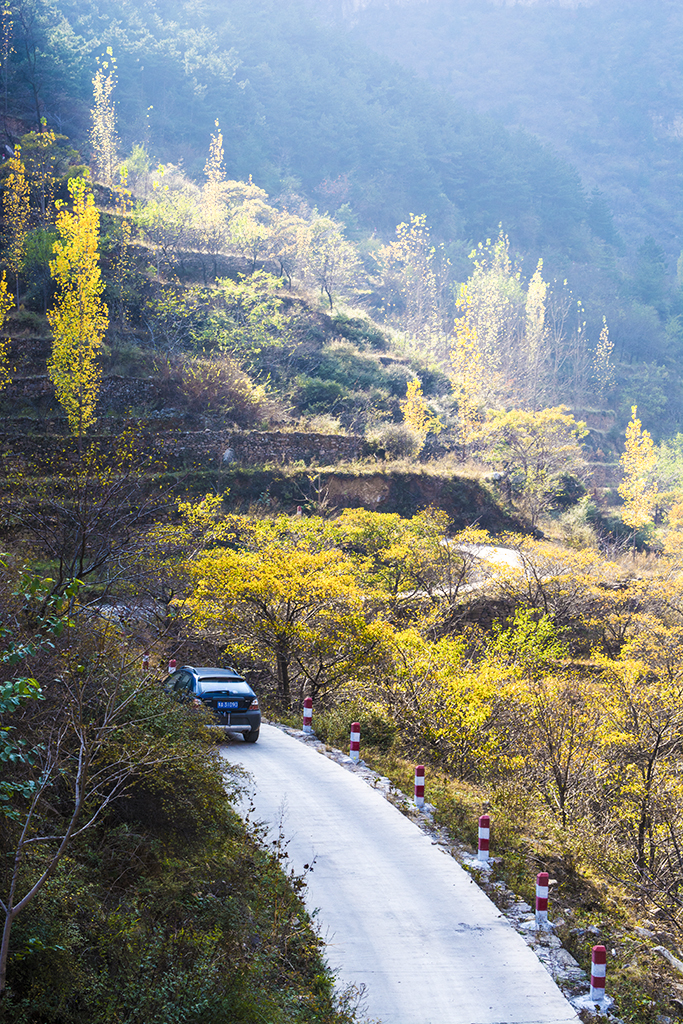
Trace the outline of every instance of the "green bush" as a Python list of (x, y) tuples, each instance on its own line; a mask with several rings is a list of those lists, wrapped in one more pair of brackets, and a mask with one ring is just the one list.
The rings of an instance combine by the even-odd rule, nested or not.
[(358, 318), (352, 318), (340, 313), (332, 318), (332, 327), (336, 334), (352, 342), (358, 349), (362, 350), (368, 347), (376, 351), (386, 351), (388, 347), (387, 339), (378, 327), (374, 323)]
[(397, 734), (397, 726), (384, 707), (378, 703), (356, 699), (344, 702), (326, 711), (316, 711), (315, 724), (316, 735), (324, 742), (342, 749), (348, 749), (351, 724), (358, 721), (361, 728), (361, 743), (366, 746), (373, 747), (384, 753), (390, 750)]
[(414, 374), (409, 367), (399, 363), (392, 363), (385, 370), (385, 375), (388, 389), (394, 397), (403, 399), (406, 395), (408, 382), (414, 378)]
[(316, 413), (329, 411), (344, 395), (344, 388), (335, 381), (302, 375), (297, 378), (294, 399), (301, 412)]
[(374, 359), (360, 354), (352, 345), (344, 343), (331, 346), (324, 349), (318, 363), (316, 375), (325, 380), (333, 380), (344, 386), (346, 390), (367, 389), (373, 387), (382, 387), (387, 385), (387, 375), (380, 363)]
[(586, 489), (582, 482), (574, 475), (564, 471), (549, 478), (548, 485), (553, 497), (552, 507), (556, 510), (564, 511), (577, 504), (586, 494)]
[(388, 458), (392, 459), (415, 458), (422, 450), (424, 439), (404, 423), (386, 423), (376, 428), (369, 436), (369, 440), (376, 446), (378, 453), (383, 450)]
[(415, 359), (411, 364), (411, 379), (416, 376), (420, 379), (424, 396), (442, 396), (451, 394), (453, 385), (449, 376), (440, 369), (436, 367), (427, 367), (423, 365)]
[(567, 509), (559, 518), (559, 523), (565, 543), (572, 548), (579, 549), (589, 547), (596, 547), (598, 542), (598, 533), (596, 529), (596, 524), (599, 520), (598, 510), (592, 500), (586, 496), (573, 506)]
[(45, 332), (49, 338), (49, 328), (45, 315), (25, 309), (19, 309), (8, 316), (8, 331), (28, 332), (39, 336)]

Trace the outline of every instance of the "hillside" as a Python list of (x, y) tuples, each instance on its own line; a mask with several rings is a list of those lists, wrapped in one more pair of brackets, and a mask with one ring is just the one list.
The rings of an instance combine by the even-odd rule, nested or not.
[[(535, 2), (530, 4), (431, 0), (419, 3), (368, 2), (351, 5), (327, 5), (352, 31), (352, 37), (416, 71), (423, 80), (444, 89), (466, 108), (490, 114), (509, 129), (526, 129), (578, 170), (587, 192), (597, 191), (590, 208), (591, 226), (609, 242), (619, 235), (629, 248), (636, 248), (649, 234), (667, 251), (670, 272), (683, 247), (681, 145), (683, 18), (679, 4), (665, 0), (644, 4), (602, 0), (586, 3)], [(611, 229), (607, 211), (615, 218)]]
[[(401, 4), (389, 20), (382, 5), (359, 7), (343, 27), (319, 24), (305, 8), (267, 3), (229, 5), (205, 4), (188, 30), (183, 4), (165, 5), (163, 17), (153, 4), (92, 4), (60, 1), (54, 17), (40, 0), (7, 21), (12, 46), (5, 63), (8, 138), (14, 142), (43, 118), (88, 158), (92, 80), (97, 60), (110, 46), (118, 64), (115, 100), (119, 146), (134, 192), (157, 161), (179, 166), (190, 181), (201, 186), (210, 137), (218, 119), (224, 135), (225, 173), (230, 180), (254, 180), (279, 210), (330, 213), (357, 247), (366, 272), (364, 309), (381, 322), (397, 298), (386, 281), (378, 283), (376, 253), (412, 215), (424, 215), (438, 249), (439, 317), (444, 339), (452, 332), (458, 286), (471, 275), (470, 251), (503, 228), (527, 282), (540, 259), (559, 306), (568, 301), (585, 320), (584, 335), (595, 351), (605, 316), (614, 348), (617, 387), (603, 398), (624, 427), (634, 403), (660, 439), (681, 429), (679, 398), (683, 344), (680, 283), (675, 276), (680, 189), (678, 147), (675, 137), (677, 14), (672, 5), (657, 4), (647, 24), (615, 11), (610, 2), (587, 6)], [(632, 23), (649, 92), (629, 90), (630, 51), (623, 41)], [(573, 138), (584, 135), (584, 123), (601, 141), (593, 161), (561, 139), (557, 125), (573, 126)], [(671, 40), (659, 75), (654, 47), (662, 34)], [(646, 102), (653, 108), (648, 135), (642, 128)], [(514, 117), (500, 108), (501, 96), (516, 103)], [(539, 57), (520, 65), (515, 56), (529, 49)], [(250, 268), (233, 261), (221, 273)], [(409, 64), (413, 53), (417, 75), (395, 62)], [(367, 42), (385, 51), (384, 57), (370, 51)], [(28, 303), (39, 309), (37, 293)]]
[[(201, 176), (208, 137), (218, 117), (226, 137), (226, 167), (230, 178), (252, 178), (275, 197), (284, 189), (300, 188), (309, 200), (332, 212), (347, 203), (366, 228), (387, 234), (411, 212), (426, 212), (442, 238), (478, 240), (495, 231), (502, 220), (524, 246), (544, 245), (583, 250), (580, 227), (588, 212), (576, 172), (529, 137), (504, 131), (419, 82), (414, 76), (338, 32), (320, 27), (299, 4), (229, 3), (203, 3), (199, 22), (193, 4), (165, 3), (162, 16), (154, 3), (99, 3), (58, 1), (58, 28), (48, 6), (39, 0), (27, 29), (15, 18), (12, 29), (14, 45), (7, 64), (11, 114), (33, 128), (44, 115), (49, 125), (67, 133), (80, 148), (89, 130), (92, 70), (96, 56), (111, 45), (120, 66), (117, 103), (124, 153), (136, 142), (144, 144), (156, 159), (183, 163), (191, 177)], [(31, 67), (25, 53), (37, 53)]]
[[(355, 993), (337, 996), (297, 894), (304, 882), (287, 874), (284, 838), (265, 851), (262, 832), (239, 827), (220, 772), (209, 713), (162, 688), (169, 663), (235, 665), (248, 673), (265, 713), (298, 725), (301, 701), (310, 695), (322, 739), (341, 746), (358, 720), (377, 769), (403, 786), (417, 762), (429, 765), (439, 819), (456, 843), (472, 843), (482, 808), (492, 810), (502, 854), (497, 880), (529, 899), (537, 870), (553, 872), (565, 914), (563, 939), (583, 963), (597, 934), (610, 946), (619, 1017), (628, 1024), (663, 1024), (680, 1009), (674, 961), (681, 957), (683, 563), (683, 296), (662, 239), (612, 234), (608, 199), (587, 195), (577, 171), (541, 142), (459, 105), (445, 90), (364, 47), (349, 33), (272, 2), (130, 3), (18, 0), (5, 14), (0, 313), (0, 763), (0, 878), (6, 923), (0, 965), (7, 1024), (118, 1024), (267, 1020), (351, 1024)], [(514, 549), (505, 566), (481, 557), (495, 543)], [(434, 10), (407, 4), (405, 17)]]

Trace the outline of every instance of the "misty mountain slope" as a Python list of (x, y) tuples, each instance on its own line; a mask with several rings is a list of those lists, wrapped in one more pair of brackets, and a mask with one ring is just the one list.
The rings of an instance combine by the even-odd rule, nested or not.
[[(118, 61), (117, 109), (123, 150), (142, 141), (155, 159), (183, 163), (192, 175), (201, 178), (211, 132), (218, 117), (224, 134), (228, 174), (244, 179), (250, 175), (273, 196), (292, 183), (322, 210), (333, 212), (346, 203), (366, 227), (388, 235), (411, 212), (426, 213), (437, 236), (477, 241), (496, 232), (501, 220), (519, 247), (561, 249), (575, 256), (585, 253), (587, 206), (577, 172), (527, 134), (507, 132), (496, 123), (470, 112), (444, 93), (434, 90), (397, 64), (373, 53), (339, 28), (326, 28), (310, 21), (299, 4), (276, 4), (271, 0), (186, 2), (59, 0), (52, 7), (43, 0), (21, 0), (39, 13), (27, 28), (15, 19), (8, 82), (10, 104), (30, 127), (41, 117), (82, 144), (88, 133), (92, 75), (97, 55), (110, 45)], [(37, 52), (35, 68), (25, 55)]]
[(553, 146), (558, 154), (578, 168), (588, 188), (601, 190), (627, 243), (638, 244), (650, 233), (674, 258), (680, 253), (683, 235), (683, 7), (672, 0), (652, 0), (648, 3), (605, 0), (580, 4), (549, 2), (500, 4), (489, 0), (370, 0), (342, 10), (337, 0), (330, 0), (328, 12), (342, 19), (354, 37), (410, 67), (431, 84), (443, 87), (467, 108), (494, 115), (509, 128), (525, 128)]
[[(588, 90), (596, 50), (606, 58), (613, 51), (592, 41), (584, 53), (580, 45), (590, 17), (607, 16), (612, 0), (590, 7), (497, 6), (465, 0), (448, 7), (440, 0), (365, 8), (350, 33), (332, 19), (334, 0), (314, 7), (326, 25), (308, 16), (301, 0), (162, 0), (17, 0), (12, 8), (11, 52), (6, 63), (6, 138), (12, 143), (41, 121), (67, 135), (88, 159), (92, 79), (98, 56), (109, 46), (118, 60), (118, 82), (115, 93), (121, 156), (127, 158), (134, 143), (144, 143), (151, 162), (178, 163), (189, 176), (202, 182), (210, 138), (218, 118), (224, 141), (227, 175), (264, 186), (274, 204), (330, 213), (348, 225), (364, 256), (411, 214), (425, 214), (434, 242), (445, 241), (453, 282), (466, 280), (472, 266), (466, 254), (502, 227), (527, 279), (542, 256), (544, 278), (561, 290), (567, 280), (571, 305), (592, 345), (596, 345), (606, 318), (620, 371), (619, 410), (638, 404), (648, 428), (671, 433), (680, 424), (680, 387), (683, 346), (683, 294), (673, 274), (678, 219), (676, 146), (649, 157), (632, 130), (633, 157), (619, 143), (619, 118), (603, 129), (595, 91)], [(595, 163), (615, 179), (614, 194), (587, 196), (578, 170), (528, 132), (507, 131), (491, 116), (470, 112), (464, 102), (475, 102), (478, 93), (527, 111), (563, 110), (557, 119), (566, 135), (570, 117), (592, 123), (593, 136), (603, 147)], [(383, 31), (392, 19), (398, 29), (414, 20), (413, 44), (424, 63), (460, 75), (462, 102), (365, 46), (361, 28), (370, 41), (373, 17)], [(621, 259), (610, 211), (618, 185), (655, 241), (622, 230), (627, 246)], [(644, 75), (652, 104), (661, 94), (673, 100), (679, 87), (668, 50), (661, 58), (661, 90), (648, 62)], [(617, 109), (635, 124), (649, 102), (625, 91)], [(534, 40), (548, 49), (543, 88), (528, 96), (528, 76), (539, 73)], [(607, 89), (626, 89), (629, 81), (602, 68), (606, 109), (610, 110)], [(643, 39), (631, 33), (633, 52), (660, 53)], [(674, 53), (676, 13), (661, 0), (657, 10), (670, 16)], [(677, 124), (665, 103), (658, 124)], [(459, 16), (463, 24), (456, 45), (449, 35)], [(576, 30), (568, 52), (566, 26), (573, 17)], [(647, 211), (635, 202), (636, 189), (649, 198)], [(496, 37), (481, 18), (499, 19)], [(622, 43), (609, 60), (621, 68)], [(657, 243), (661, 224), (666, 233), (667, 249)], [(543, 22), (546, 38), (527, 28)], [(429, 35), (429, 16), (442, 37)], [(446, 65), (437, 62), (440, 52), (451, 54)]]

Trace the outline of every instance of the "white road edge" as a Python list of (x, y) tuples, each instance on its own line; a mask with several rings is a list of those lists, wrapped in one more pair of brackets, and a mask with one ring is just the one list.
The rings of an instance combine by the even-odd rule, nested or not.
[[(252, 775), (255, 819), (284, 834), (289, 867), (307, 876), (306, 906), (315, 917), (326, 945), (327, 959), (342, 988), (349, 985), (365, 989), (367, 1017), (383, 1024), (579, 1024), (576, 1013), (532, 951), (462, 867), (390, 803), (358, 777), (274, 727), (263, 724), (258, 744), (246, 744), (238, 739), (220, 748), (227, 762), (241, 765)], [(240, 809), (246, 815), (249, 801), (245, 800)]]

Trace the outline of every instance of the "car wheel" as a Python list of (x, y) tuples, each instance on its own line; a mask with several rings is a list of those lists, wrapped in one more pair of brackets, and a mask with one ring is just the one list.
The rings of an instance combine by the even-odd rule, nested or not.
[(258, 740), (260, 729), (252, 730), (248, 733), (244, 733), (243, 736), (245, 742), (254, 743)]

